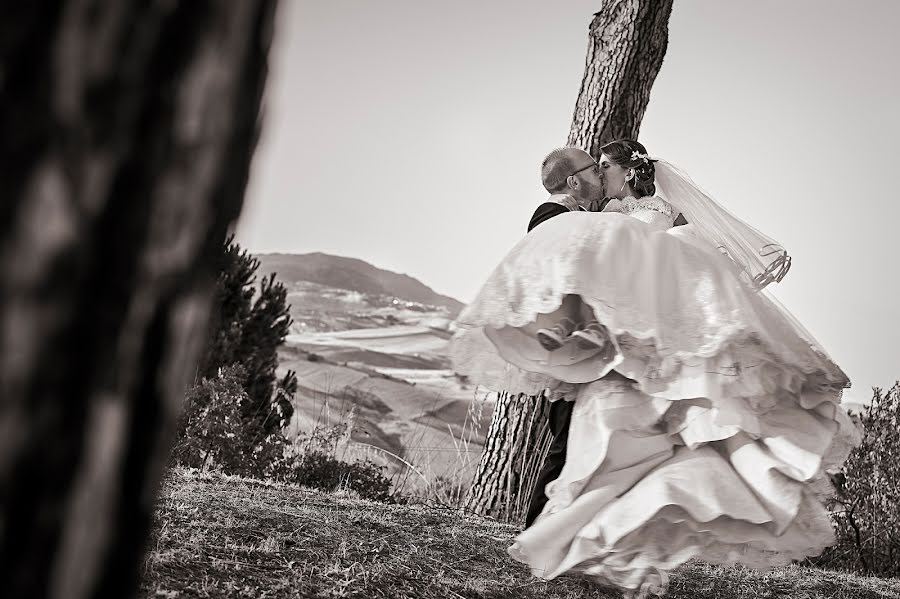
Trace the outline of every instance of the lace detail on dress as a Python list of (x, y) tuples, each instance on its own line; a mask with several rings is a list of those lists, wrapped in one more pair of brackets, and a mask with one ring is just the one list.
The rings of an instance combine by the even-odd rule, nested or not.
[(627, 197), (622, 200), (614, 198), (608, 202), (603, 212), (617, 212), (628, 215), (664, 230), (672, 227), (677, 216), (677, 210), (669, 203), (661, 198), (653, 196), (639, 198)]

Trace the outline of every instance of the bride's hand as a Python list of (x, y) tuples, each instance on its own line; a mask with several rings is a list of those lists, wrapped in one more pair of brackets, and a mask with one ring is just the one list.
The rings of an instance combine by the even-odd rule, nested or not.
[(590, 201), (585, 208), (590, 212), (602, 212), (606, 204), (611, 198), (602, 198)]
[(580, 209), (579, 205), (577, 201), (573, 196), (566, 194), (555, 194), (550, 197), (550, 200), (564, 206), (571, 211), (576, 211)]

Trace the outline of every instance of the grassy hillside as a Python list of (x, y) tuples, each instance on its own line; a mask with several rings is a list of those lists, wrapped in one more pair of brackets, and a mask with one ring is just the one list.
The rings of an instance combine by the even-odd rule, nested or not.
[[(165, 484), (160, 501), (157, 524), (144, 568), (140, 597), (173, 599), (183, 597), (335, 598), (510, 599), (612, 598), (620, 596), (581, 579), (567, 578), (546, 582), (533, 578), (524, 566), (510, 559), (505, 552), (517, 528), (435, 506), (390, 506), (283, 485), (174, 470)], [(672, 599), (794, 598), (813, 599), (843, 599), (900, 598), (900, 580), (883, 580), (799, 567), (781, 568), (766, 574), (739, 568), (716, 568), (693, 562), (674, 573), (668, 597)]]

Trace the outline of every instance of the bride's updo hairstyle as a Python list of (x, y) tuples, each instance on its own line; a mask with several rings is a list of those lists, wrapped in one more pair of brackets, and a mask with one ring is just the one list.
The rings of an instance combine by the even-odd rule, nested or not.
[(654, 161), (649, 158), (646, 148), (638, 141), (627, 139), (621, 139), (604, 144), (599, 150), (612, 162), (626, 169), (634, 169), (635, 175), (629, 182), (633, 190), (639, 197), (652, 196), (657, 192), (654, 184), (655, 176), (655, 170)]

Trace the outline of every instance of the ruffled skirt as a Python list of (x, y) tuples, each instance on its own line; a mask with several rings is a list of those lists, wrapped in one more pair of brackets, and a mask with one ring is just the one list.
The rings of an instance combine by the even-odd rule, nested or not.
[[(540, 224), (510, 252), (457, 321), (461, 329), (450, 343), (456, 370), (488, 388), (534, 394), (546, 389), (575, 400), (563, 473), (545, 489), (549, 500), (540, 518), (517, 538), (509, 552), (544, 579), (579, 570), (639, 595), (665, 588), (666, 571), (692, 558), (764, 568), (819, 554), (834, 538), (823, 500), (830, 488), (825, 471), (839, 468), (860, 435), (839, 403), (847, 378), (803, 328), (769, 298), (746, 287), (732, 261), (693, 237), (688, 227), (660, 231), (626, 215), (570, 213)], [(608, 331), (611, 342), (603, 351), (545, 350), (523, 329), (558, 308), (566, 294), (578, 294)]]

